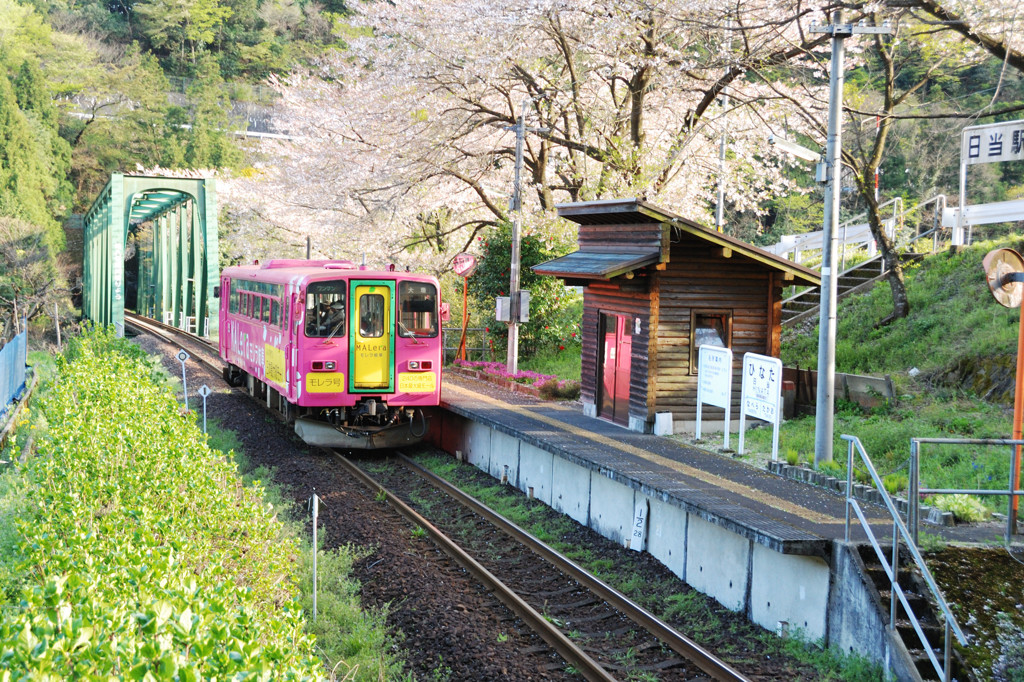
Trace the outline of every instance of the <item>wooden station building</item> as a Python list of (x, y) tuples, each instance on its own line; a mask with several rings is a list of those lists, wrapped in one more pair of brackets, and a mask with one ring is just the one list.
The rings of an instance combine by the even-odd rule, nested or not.
[[(639, 432), (650, 432), (658, 412), (671, 412), (675, 429), (692, 431), (696, 420), (698, 346), (705, 343), (729, 347), (734, 352), (733, 415), (739, 418), (740, 376), (743, 354), (749, 351), (778, 358), (780, 349), (782, 296), (785, 285), (820, 285), (820, 276), (814, 271), (634, 198), (558, 205), (559, 216), (579, 224), (578, 251), (532, 267), (536, 273), (562, 278), (566, 284), (583, 287), (581, 398), (587, 415), (605, 419)], [(705, 405), (705, 428), (721, 422), (725, 411)]]

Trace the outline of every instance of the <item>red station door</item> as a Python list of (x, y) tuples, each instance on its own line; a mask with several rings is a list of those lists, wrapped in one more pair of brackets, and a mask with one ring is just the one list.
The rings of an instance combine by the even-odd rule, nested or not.
[(601, 313), (601, 380), (598, 400), (599, 408), (599, 417), (621, 425), (628, 426), (632, 334), (631, 333), (631, 318), (625, 316)]

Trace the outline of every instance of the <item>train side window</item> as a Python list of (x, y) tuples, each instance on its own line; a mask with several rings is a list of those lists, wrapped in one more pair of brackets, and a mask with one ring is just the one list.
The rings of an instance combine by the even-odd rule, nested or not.
[(281, 326), (281, 303), (277, 298), (271, 300), (271, 306), (270, 323), (276, 326)]
[(381, 338), (384, 333), (384, 310), (385, 306), (384, 297), (379, 294), (365, 294), (360, 297), (359, 303), (360, 317), (360, 335), (365, 338)]
[(240, 294), (236, 287), (234, 279), (231, 283), (230, 302), (230, 313), (235, 314), (239, 314), (240, 298)]
[(262, 322), (269, 323), (271, 319), (271, 302), (269, 298), (260, 296), (260, 300), (262, 307)]
[(404, 337), (436, 337), (438, 333), (437, 322), (437, 294), (436, 289), (432, 284), (417, 282), (401, 282), (399, 286), (399, 334)]

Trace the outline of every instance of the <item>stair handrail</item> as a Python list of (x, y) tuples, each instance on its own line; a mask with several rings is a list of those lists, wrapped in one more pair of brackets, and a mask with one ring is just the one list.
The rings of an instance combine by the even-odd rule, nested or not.
[[(893, 220), (903, 221), (905, 216), (933, 202), (936, 204), (936, 216), (933, 220), (933, 227), (907, 240), (904, 246), (908, 246), (923, 238), (931, 236), (933, 240), (932, 252), (938, 251), (936, 237), (941, 230), (941, 210), (945, 207), (947, 197), (943, 194), (938, 194), (910, 208), (902, 209), (896, 214), (896, 205), (903, 206), (900, 196), (881, 205), (880, 208), (894, 203), (894, 213)], [(880, 254), (858, 263), (849, 268), (845, 268), (845, 239), (840, 268), (839, 279), (857, 269), (883, 259)], [(806, 295), (819, 287), (808, 287), (781, 301), (783, 306)], [(866, 212), (842, 224), (841, 229), (845, 231), (847, 226), (860, 218), (866, 217)], [(880, 275), (885, 274), (883, 269)], [(900, 204), (896, 204), (898, 198)]]
[[(889, 629), (895, 632), (897, 607), (893, 595), (898, 598), (922, 644), (923, 648), (940, 679), (946, 682), (950, 682), (951, 676), (952, 633), (962, 645), (966, 646), (968, 641), (925, 563), (912, 535), (903, 520), (859, 439), (855, 436), (845, 434), (840, 437), (848, 443), (848, 450), (845, 517), (845, 542), (849, 543), (851, 539), (851, 511), (855, 513), (890, 582), (890, 616)], [(924, 633), (919, 620), (911, 607), (904, 591), (898, 582), (900, 543), (901, 538), (906, 545), (934, 599), (945, 618), (943, 664), (939, 663)], [(889, 563), (858, 501), (853, 495), (854, 453), (856, 449), (893, 521), (892, 542), (892, 559)]]

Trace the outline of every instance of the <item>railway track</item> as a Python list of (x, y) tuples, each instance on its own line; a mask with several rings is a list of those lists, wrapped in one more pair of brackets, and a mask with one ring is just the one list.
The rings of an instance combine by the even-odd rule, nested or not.
[[(387, 479), (401, 486), (401, 494), (385, 486), (338, 453), (348, 469), (377, 494), (383, 496), (411, 522), (421, 527), (451, 556), (495, 592), (504, 603), (539, 633), (575, 670), (588, 680), (611, 680), (622, 674), (633, 680), (639, 675), (654, 675), (660, 680), (682, 680), (707, 679), (738, 682), (747, 678), (619, 592), (493, 510), (436, 475), (426, 471), (401, 453), (389, 461), (400, 466), (390, 467)], [(405, 498), (420, 496), (425, 485), (458, 504), (465, 512), (453, 511), (452, 506), (440, 500), (429, 506), (442, 512), (425, 517), (395, 495)], [(460, 545), (475, 545), (479, 561)], [(458, 544), (447, 536), (448, 529), (459, 534)]]
[[(386, 460), (400, 465), (389, 468), (388, 485), (400, 483), (400, 488), (389, 490), (349, 460), (337, 455), (345, 471), (368, 487), (374, 500), (384, 498), (411, 524), (426, 531), (436, 545), (539, 636), (566, 663), (561, 671), (589, 680), (744, 680), (748, 679), (598, 579), (464, 493), (401, 456)], [(129, 315), (126, 324), (171, 344), (186, 348), (204, 368), (219, 375), (223, 366), (214, 346), (170, 326)], [(438, 505), (444, 512), (427, 519), (399, 498), (423, 496), (428, 489), (444, 498)], [(446, 536), (461, 526), (474, 531), (453, 541)], [(551, 660), (551, 655), (530, 647), (524, 654)], [(489, 635), (492, 641), (503, 637), (500, 632)], [(469, 552), (459, 545), (470, 545)]]

